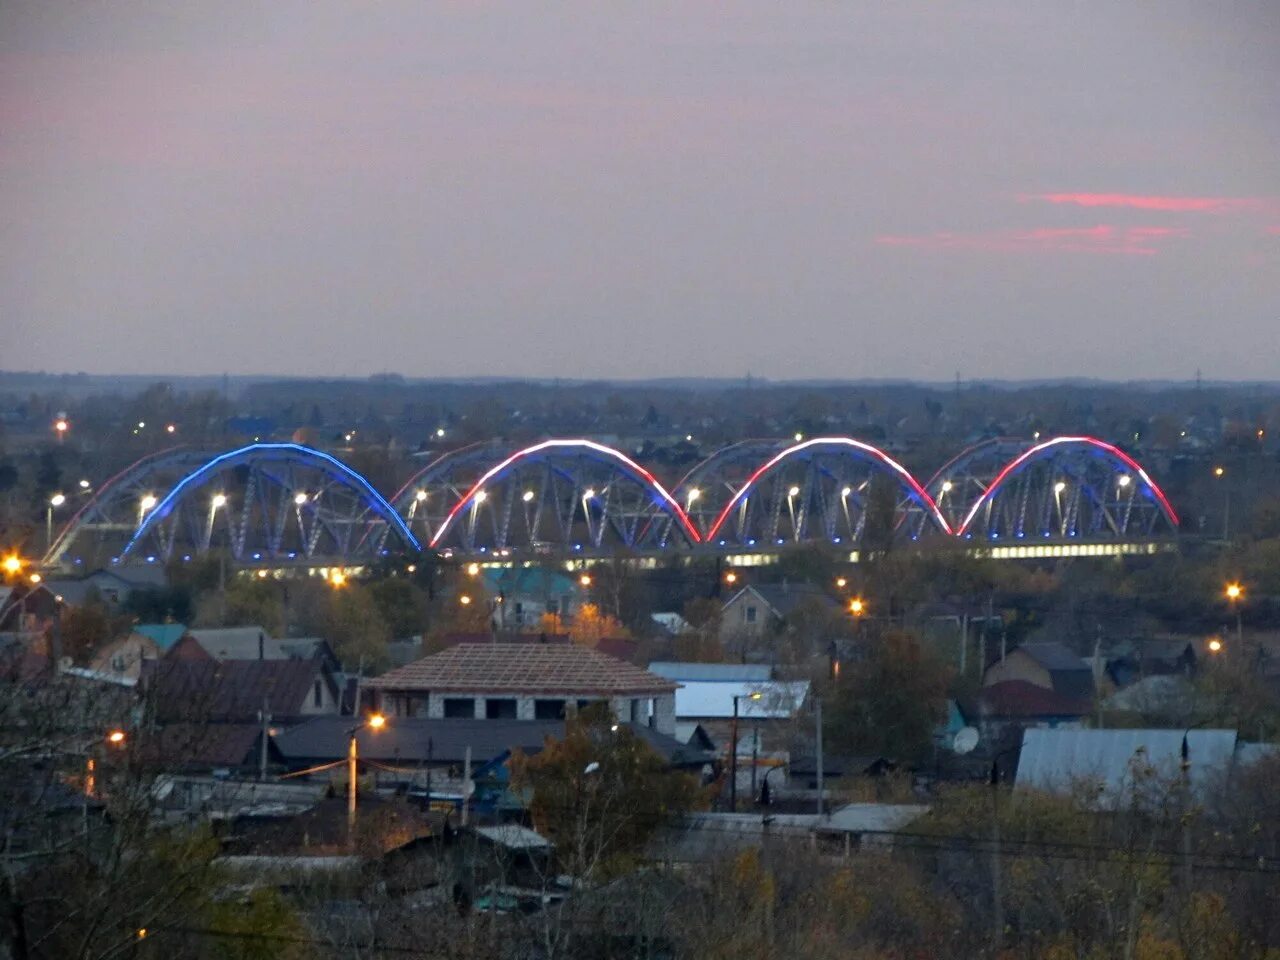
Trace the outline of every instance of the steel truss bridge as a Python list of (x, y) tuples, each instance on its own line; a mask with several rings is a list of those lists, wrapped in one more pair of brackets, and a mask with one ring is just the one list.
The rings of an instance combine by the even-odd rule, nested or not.
[(42, 562), (46, 568), (168, 563), (216, 553), (240, 568), (352, 568), (425, 552), (492, 563), (555, 559), (573, 563), (619, 555), (652, 561), (671, 553), (724, 555), (741, 564), (762, 563), (795, 544), (822, 544), (856, 561), (867, 550), (893, 545), (961, 544), (999, 558), (1151, 553), (1169, 546), (1177, 535), (1178, 517), (1165, 495), (1141, 465), (1113, 444), (1089, 437), (1063, 436), (1040, 442), (996, 438), (966, 449), (922, 483), (888, 453), (853, 437), (822, 437), (800, 441), (750, 440), (724, 447), (668, 487), (624, 452), (588, 439), (548, 439), (521, 449), (495, 442), (456, 448), (427, 463), (387, 497), (357, 472), (329, 453), (292, 443), (256, 443), (217, 455), (176, 447), (141, 459), (100, 485), (62, 528)]

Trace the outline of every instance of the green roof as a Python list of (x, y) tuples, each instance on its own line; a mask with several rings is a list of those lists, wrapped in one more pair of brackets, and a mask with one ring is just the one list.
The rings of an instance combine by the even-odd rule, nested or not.
[(187, 628), (184, 624), (167, 623), (163, 624), (138, 624), (133, 627), (133, 632), (143, 635), (153, 640), (161, 650), (168, 651), (183, 636), (187, 633)]

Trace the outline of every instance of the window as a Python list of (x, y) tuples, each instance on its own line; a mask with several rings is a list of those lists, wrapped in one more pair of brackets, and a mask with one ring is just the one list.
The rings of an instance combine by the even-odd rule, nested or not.
[(746, 623), (755, 623), (757, 619), (757, 608), (754, 606), (746, 606), (744, 613)]
[(490, 698), (485, 701), (486, 718), (491, 720), (496, 719), (517, 719), (517, 701), (512, 698)]
[(630, 713), (629, 722), (634, 723), (638, 723), (640, 720), (640, 700), (633, 698), (630, 702)]
[(565, 715), (565, 701), (552, 699), (536, 699), (534, 705), (534, 715), (537, 720), (556, 720), (563, 719)]
[(316, 679), (314, 682), (313, 691), (313, 701), (314, 707), (319, 708), (323, 706), (323, 698), (322, 683), (320, 679)]
[(475, 718), (475, 704), (473, 698), (445, 698), (443, 702), (443, 714), (445, 718)]

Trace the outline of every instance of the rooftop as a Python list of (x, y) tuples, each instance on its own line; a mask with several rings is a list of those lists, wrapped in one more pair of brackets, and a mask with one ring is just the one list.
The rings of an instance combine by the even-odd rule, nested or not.
[(676, 683), (593, 649), (571, 644), (464, 643), (392, 670), (365, 683), (367, 687), (396, 691), (499, 692), (597, 696), (670, 693), (676, 689)]
[[(683, 684), (676, 692), (676, 716), (682, 718), (732, 718), (734, 697), (738, 698), (739, 716), (743, 718), (778, 719), (792, 717), (803, 703), (809, 692), (809, 681), (755, 683), (751, 682), (691, 681)], [(760, 693), (759, 699), (751, 699), (752, 693)]]
[(772, 669), (768, 665), (666, 661), (655, 661), (648, 665), (649, 672), (668, 679), (678, 681), (726, 681), (767, 683), (771, 678)]

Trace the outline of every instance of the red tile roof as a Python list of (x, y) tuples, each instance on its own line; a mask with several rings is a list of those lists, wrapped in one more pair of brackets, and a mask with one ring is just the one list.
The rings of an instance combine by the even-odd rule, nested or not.
[(392, 691), (493, 692), (565, 694), (603, 696), (672, 693), (678, 684), (593, 649), (571, 644), (552, 644), (464, 643), (391, 671), (366, 682), (365, 686)]

